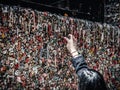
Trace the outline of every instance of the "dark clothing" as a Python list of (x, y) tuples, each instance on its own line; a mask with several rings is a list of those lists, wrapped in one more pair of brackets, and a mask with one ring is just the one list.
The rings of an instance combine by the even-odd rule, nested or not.
[(86, 68), (88, 68), (87, 63), (85, 61), (83, 56), (81, 55), (80, 55), (77, 57), (72, 59), (72, 62), (77, 74), (79, 75), (80, 71), (81, 72)]
[(104, 81), (104, 79), (102, 75), (98, 72), (92, 69), (88, 68), (87, 63), (85, 61), (83, 56), (81, 55), (80, 55), (77, 57), (72, 59), (72, 62), (78, 76), (78, 84), (79, 82), (78, 90), (107, 90), (106, 85)]

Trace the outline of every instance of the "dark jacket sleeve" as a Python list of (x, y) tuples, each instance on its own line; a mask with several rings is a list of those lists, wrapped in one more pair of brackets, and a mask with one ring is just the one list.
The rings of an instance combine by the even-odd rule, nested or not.
[(85, 61), (83, 56), (81, 55), (80, 55), (77, 57), (72, 59), (72, 63), (75, 69), (77, 74), (79, 73), (77, 72), (84, 70), (86, 68), (88, 68), (87, 63)]

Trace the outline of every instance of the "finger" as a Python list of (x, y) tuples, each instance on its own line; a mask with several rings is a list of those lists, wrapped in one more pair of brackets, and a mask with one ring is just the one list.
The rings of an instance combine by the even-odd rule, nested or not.
[(63, 38), (68, 42), (70, 40), (66, 37)]
[(74, 41), (77, 41), (77, 39), (73, 36), (72, 36)]

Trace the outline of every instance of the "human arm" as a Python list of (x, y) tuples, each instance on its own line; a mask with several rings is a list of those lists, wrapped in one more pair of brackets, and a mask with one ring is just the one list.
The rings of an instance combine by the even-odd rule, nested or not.
[(86, 62), (85, 61), (84, 56), (83, 58), (82, 54), (79, 54), (76, 48), (76, 41), (74, 37), (74, 35), (73, 37), (70, 33), (69, 37), (70, 35), (70, 38), (65, 37), (65, 38), (67, 42), (67, 48), (68, 50), (71, 54), (73, 58), (72, 61), (74, 67), (76, 71), (76, 73), (78, 76), (78, 84), (79, 82), (78, 90), (107, 90), (105, 82), (103, 76), (98, 72), (92, 69), (89, 69)]
[(79, 54), (77, 50), (77, 46), (76, 45), (77, 41), (73, 35), (69, 34), (69, 38), (65, 37), (63, 38), (67, 41), (67, 45), (66, 46), (72, 57), (72, 63), (76, 71), (76, 73), (80, 70), (84, 68), (87, 68), (87, 65), (85, 61), (83, 56), (81, 55), (83, 54)]

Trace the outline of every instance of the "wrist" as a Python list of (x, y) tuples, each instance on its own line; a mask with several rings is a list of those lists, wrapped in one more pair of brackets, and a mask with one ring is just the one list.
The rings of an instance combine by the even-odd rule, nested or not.
[(76, 50), (72, 52), (71, 53), (72, 57), (74, 58), (78, 56), (78, 51)]
[(77, 50), (76, 50), (75, 50), (70, 53), (72, 54), (77, 52)]

